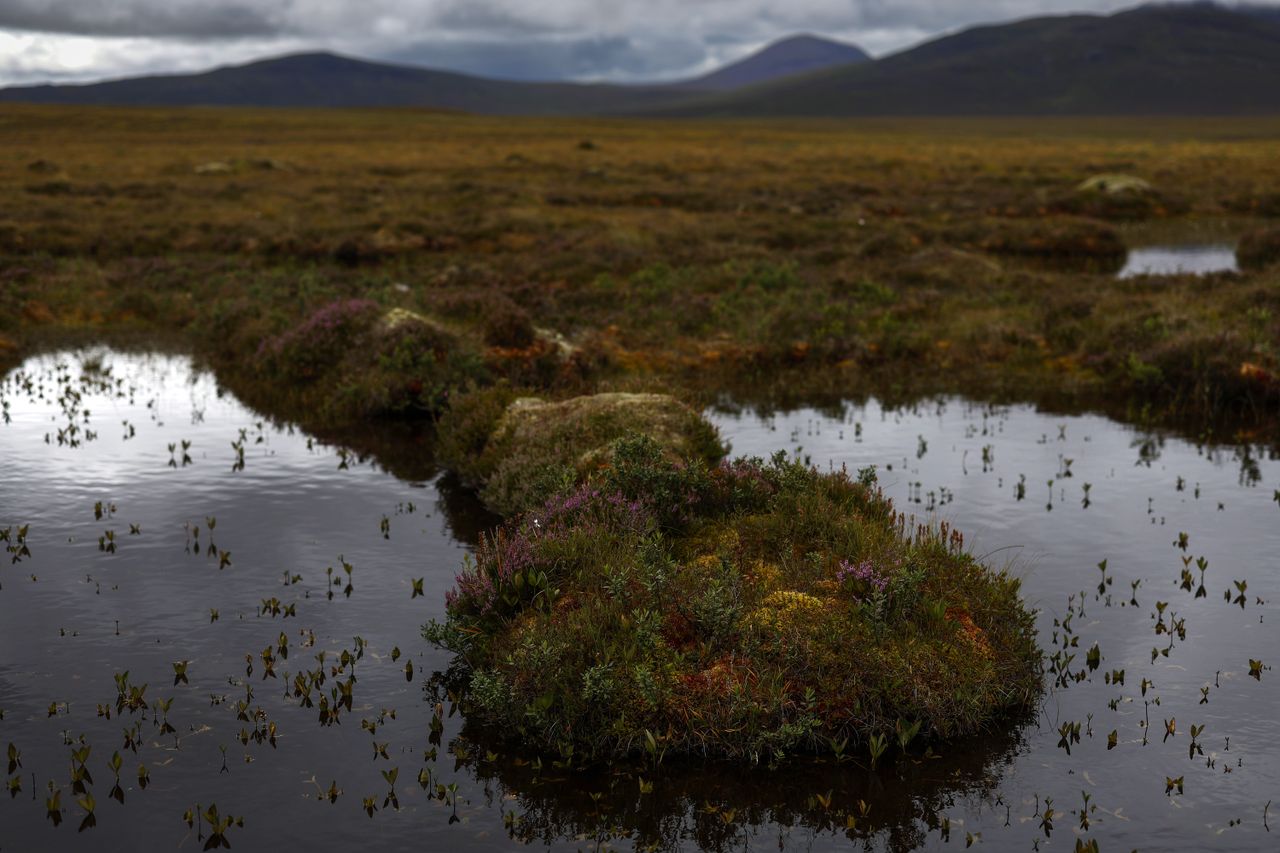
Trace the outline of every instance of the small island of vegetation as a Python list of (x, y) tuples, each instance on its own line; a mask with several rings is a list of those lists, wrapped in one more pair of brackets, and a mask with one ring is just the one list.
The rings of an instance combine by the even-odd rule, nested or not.
[(869, 753), (873, 764), (891, 747), (974, 734), (1027, 707), (1039, 693), (1040, 663), (1031, 613), (1023, 606), (1017, 579), (984, 566), (964, 551), (962, 534), (944, 526), (915, 526), (877, 489), (874, 471), (824, 473), (782, 455), (709, 464), (700, 456), (677, 454), (642, 433), (614, 441), (607, 463), (535, 509), (516, 516), (484, 539), (448, 596), (447, 619), (424, 628), (427, 639), (457, 654), (446, 683), (473, 724), (537, 750), (591, 761), (649, 754), (777, 761), (788, 755)]

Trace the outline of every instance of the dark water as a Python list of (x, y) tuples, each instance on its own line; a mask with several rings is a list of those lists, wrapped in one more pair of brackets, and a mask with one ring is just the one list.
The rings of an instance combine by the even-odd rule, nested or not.
[[(753, 770), (713, 765), (583, 769), (501, 755), (467, 739), (455, 715), (434, 739), (428, 678), (448, 661), (419, 638), (420, 623), (442, 613), (442, 598), (483, 518), (433, 470), (427, 449), (404, 436), (352, 438), (354, 445), (379, 447), (380, 463), (262, 421), (181, 358), (103, 353), (85, 368), (83, 354), (33, 360), (6, 381), (0, 441), (0, 524), (15, 551), (21, 525), (30, 556), (0, 552), (0, 744), (20, 751), (19, 792), (0, 796), (0, 851), (199, 849), (206, 843), (182, 818), (197, 803), (245, 818), (225, 834), (234, 849), (510, 849), (522, 842), (559, 849), (632, 848), (794, 849), (911, 848), (1073, 849), (1078, 837), (1097, 839), (1104, 850), (1274, 850), (1278, 836), (1263, 827), (1265, 804), (1280, 797), (1280, 682), (1268, 667), (1251, 679), (1249, 661), (1280, 659), (1272, 602), (1280, 599), (1280, 463), (1258, 448), (1208, 448), (1147, 436), (1101, 418), (1044, 416), (1024, 407), (991, 409), (954, 400), (890, 414), (869, 403), (837, 414), (713, 415), (740, 454), (798, 449), (819, 464), (877, 465), (887, 491), (925, 516), (955, 521), (975, 552), (1022, 575), (1049, 653), (1075, 636), (1069, 686), (1050, 689), (1035, 717), (1005, 732), (872, 772), (853, 762)], [(339, 660), (356, 653), (352, 708), (328, 727), (287, 688), (324, 653), (325, 682), (312, 692), (316, 702), (354, 672)], [(88, 743), (96, 825), (79, 830), (86, 814), (72, 790), (72, 752)], [(115, 674), (126, 672), (151, 706), (146, 712), (117, 711)], [(1207, 557), (1205, 597), (1180, 589), (1183, 555)], [(50, 780), (61, 790), (61, 825), (46, 817)], [(1079, 741), (1060, 748), (1062, 724), (1081, 722)], [(1244, 609), (1222, 598), (1246, 580)], [(1157, 602), (1168, 602), (1161, 621), (1182, 631), (1156, 633)], [(119, 804), (109, 759), (122, 756)], [(174, 662), (185, 660), (189, 683), (174, 684)], [(172, 698), (167, 732), (155, 700)], [(1085, 656), (1096, 641), (1102, 662), (1091, 672)], [(137, 783), (139, 763), (151, 773), (145, 790)], [(1124, 684), (1108, 684), (1105, 675), (1122, 668)], [(1204, 725), (1192, 755), (1190, 727)], [(277, 678), (264, 675), (267, 647)]]
[(1234, 246), (1229, 244), (1210, 243), (1206, 244), (1182, 244), (1146, 246), (1131, 249), (1122, 268), (1117, 275), (1122, 279), (1145, 275), (1157, 276), (1190, 274), (1201, 275), (1219, 272), (1239, 271)]

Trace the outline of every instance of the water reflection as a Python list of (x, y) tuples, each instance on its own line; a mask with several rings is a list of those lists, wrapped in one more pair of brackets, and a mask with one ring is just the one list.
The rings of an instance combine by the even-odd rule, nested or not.
[(1125, 279), (1143, 276), (1200, 275), (1222, 272), (1239, 272), (1234, 246), (1227, 244), (1198, 244), (1194, 245), (1163, 245), (1140, 247), (1131, 249), (1123, 266), (1117, 274), (1118, 278)]
[[(493, 520), (431, 462), (429, 433), (372, 429), (351, 436), (309, 436), (244, 407), (186, 359), (98, 353), (34, 359), (0, 388), (10, 422), (0, 426), (0, 529), (28, 526), (29, 557), (0, 559), (0, 739), (20, 749), (19, 791), (0, 800), (4, 850), (197, 848), (203, 843), (181, 818), (198, 803), (246, 818), (227, 835), (234, 849), (510, 849), (512, 840), (565, 851), (589, 847), (889, 849), (960, 847), (974, 836), (987, 849), (1026, 850), (1045, 843), (1049, 808), (1053, 847), (1091, 837), (1104, 849), (1273, 850), (1275, 837), (1262, 823), (1266, 801), (1280, 798), (1280, 681), (1269, 668), (1280, 638), (1272, 609), (1280, 597), (1280, 462), (1268, 447), (1202, 445), (1131, 429), (1099, 416), (1045, 415), (1027, 406), (994, 407), (953, 399), (893, 408), (877, 401), (764, 415), (748, 410), (712, 413), (739, 453), (767, 456), (782, 448), (826, 465), (877, 466), (882, 484), (903, 510), (957, 524), (976, 553), (1019, 572), (1058, 670), (1038, 716), (1006, 736), (938, 748), (943, 757), (911, 760), (870, 773), (857, 761), (755, 769), (714, 765), (631, 766), (589, 771), (501, 748), (446, 714), (433, 738), (434, 698), (422, 682), (450, 661), (420, 640), (420, 623), (437, 617), (470, 541)], [(81, 836), (68, 759), (83, 739), (91, 747), (97, 824)], [(166, 712), (117, 716), (115, 674), (124, 673), (153, 700), (174, 700)], [(321, 723), (318, 706), (340, 682), (354, 691), (338, 722)], [(62, 827), (45, 817), (50, 783), (61, 791)], [(306, 704), (293, 688), (320, 668), (325, 676)], [(119, 804), (108, 762), (117, 750), (124, 760)], [(99, 546), (111, 530), (116, 550)]]
[(782, 767), (744, 772), (741, 767), (714, 763), (678, 763), (613, 772), (574, 773), (490, 753), (468, 741), (455, 742), (454, 753), (478, 778), (495, 785), (494, 799), (508, 801), (507, 834), (522, 843), (553, 846), (572, 840), (649, 849), (673, 850), (688, 847), (704, 850), (848, 849), (851, 845), (867, 849), (912, 850), (956, 836), (964, 839), (963, 819), (952, 825), (947, 815), (962, 811), (1013, 814), (1000, 794), (999, 783), (1023, 747), (1022, 726), (1014, 723), (1008, 734), (964, 741), (938, 755), (920, 756), (874, 772), (853, 759), (844, 763), (799, 760)]

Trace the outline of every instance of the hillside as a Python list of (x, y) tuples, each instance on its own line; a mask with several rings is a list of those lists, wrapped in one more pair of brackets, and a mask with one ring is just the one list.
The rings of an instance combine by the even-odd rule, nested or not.
[(1150, 5), (1108, 16), (1078, 15), (1039, 18), (973, 28), (873, 62), (854, 46), (806, 36), (782, 40), (743, 60), (699, 78), (671, 84), (633, 85), (516, 82), (317, 53), (295, 55), (194, 74), (146, 77), (82, 85), (38, 86), (0, 90), (0, 101), (141, 106), (206, 105), (328, 107), (421, 107), (500, 115), (813, 116), (817, 117), (945, 115), (1280, 115), (1280, 16), (1274, 6)]
[(599, 113), (622, 109), (641, 109), (673, 103), (682, 96), (667, 88), (501, 81), (444, 71), (365, 61), (324, 53), (313, 53), (288, 56), (194, 74), (144, 77), (81, 85), (51, 85), (0, 89), (0, 101), (18, 102), (147, 106), (376, 107), (424, 107), (491, 114), (542, 114)]
[(801, 35), (778, 41), (743, 59), (703, 76), (680, 84), (685, 87), (704, 90), (727, 91), (798, 74), (871, 61), (871, 57), (857, 46), (808, 35)]
[(995, 115), (1195, 115), (1280, 113), (1280, 23), (1269, 16), (1204, 4), (1188, 6), (1147, 6), (1109, 16), (1080, 15), (1038, 18), (1000, 25), (977, 27), (868, 64), (808, 74), (685, 105), (670, 114), (726, 116)]
[(751, 83), (774, 80), (787, 74), (869, 59), (856, 47), (805, 35), (777, 42), (738, 62), (694, 80), (668, 84), (638, 85), (581, 84), (567, 82), (533, 83), (491, 79), (460, 73), (362, 60), (325, 53), (298, 54), (192, 74), (152, 76), (78, 85), (44, 85), (0, 89), (0, 101), (102, 105), (171, 106), (189, 105), (287, 107), (425, 107), (488, 114), (591, 115), (675, 107), (688, 99), (691, 90), (720, 91)]

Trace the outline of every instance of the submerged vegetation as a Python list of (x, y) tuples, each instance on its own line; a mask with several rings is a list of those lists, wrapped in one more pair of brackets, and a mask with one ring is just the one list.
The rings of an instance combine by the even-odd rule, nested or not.
[(1039, 693), (1039, 659), (1031, 615), (1020, 602), (1017, 580), (982, 566), (963, 551), (963, 536), (944, 527), (908, 529), (908, 520), (876, 489), (874, 472), (822, 474), (797, 461), (744, 459), (713, 466), (672, 461), (655, 440), (641, 437), (616, 441), (609, 466), (487, 536), (448, 597), (447, 621), (427, 626), (427, 638), (458, 653), (449, 686), (460, 693), (469, 719), (540, 750), (594, 759), (667, 754), (776, 760), (791, 753), (843, 754), (846, 748), (870, 753), (873, 766), (887, 749), (975, 733), (1030, 705)]

